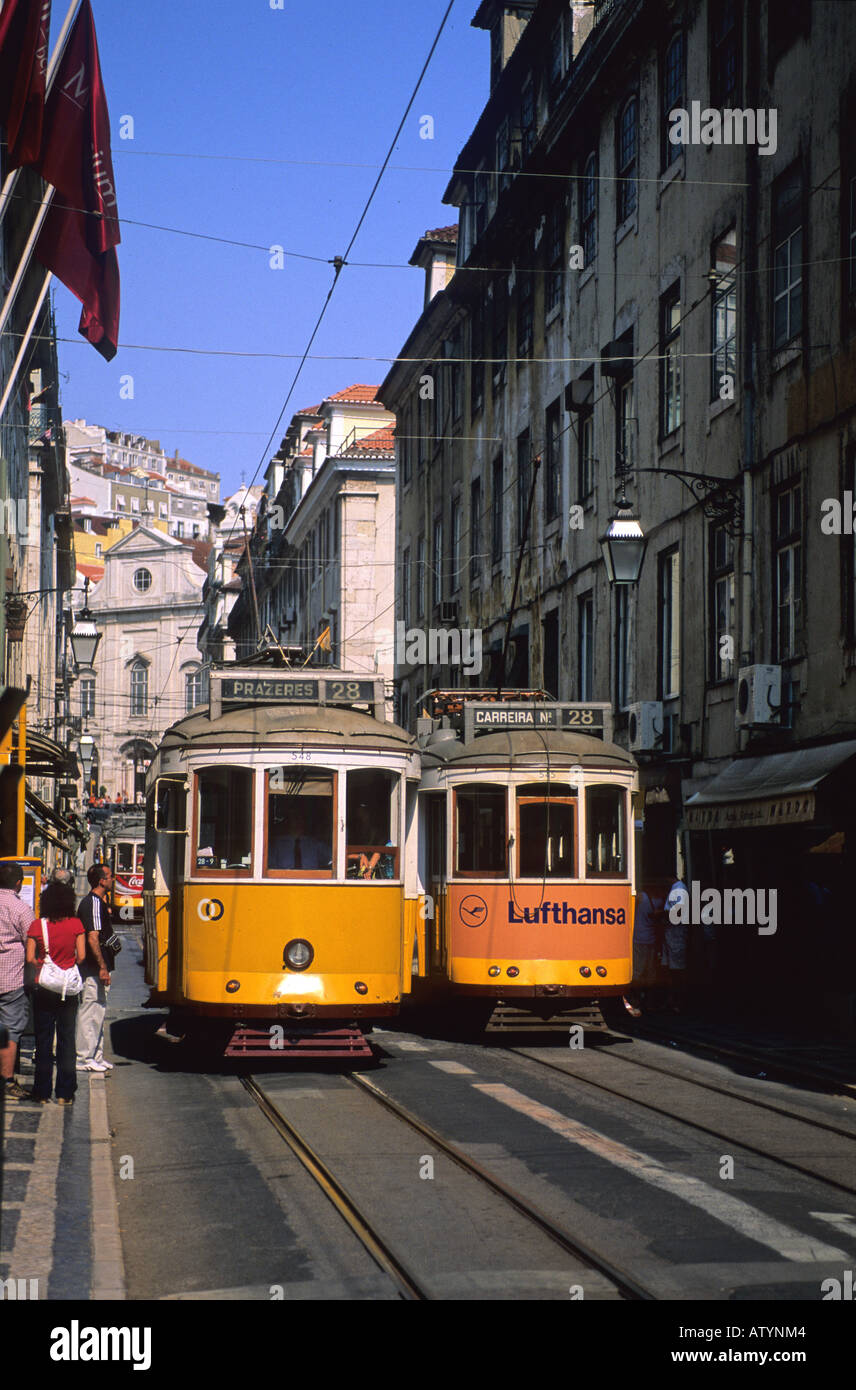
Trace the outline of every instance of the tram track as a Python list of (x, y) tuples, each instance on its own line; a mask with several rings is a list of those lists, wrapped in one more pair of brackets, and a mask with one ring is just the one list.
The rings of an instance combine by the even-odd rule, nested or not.
[[(396, 1101), (362, 1074), (350, 1074), (347, 1079), (351, 1086), (369, 1097), (436, 1150), (442, 1153), (465, 1173), (504, 1201), (564, 1252), (606, 1279), (623, 1299), (629, 1301), (654, 1301), (657, 1296), (632, 1276), (560, 1225), (522, 1194)], [(372, 1258), (392, 1278), (402, 1298), (421, 1301), (434, 1299), (422, 1279), (408, 1267), (406, 1260), (396, 1253), (325, 1163), (253, 1077), (241, 1076), (242, 1085), (331, 1202)]]
[(339, 1214), (376, 1263), (391, 1279), (397, 1288), (401, 1297), (409, 1301), (427, 1301), (432, 1297), (397, 1257), (369, 1221), (365, 1217), (326, 1164), (251, 1077), (242, 1075), (241, 1082), (258, 1107), (334, 1206)]
[[(627, 1091), (567, 1068), (525, 1049), (506, 1046), (505, 1051), (524, 1060), (557, 1073), (571, 1081), (600, 1091), (713, 1137), (738, 1146), (745, 1151), (851, 1195), (856, 1195), (856, 1177), (852, 1183), (846, 1183), (806, 1165), (754, 1145), (746, 1138), (677, 1113), (673, 1109), (642, 1098)], [(737, 1094), (713, 1083), (680, 1074), (635, 1058), (609, 1053), (609, 1062), (631, 1066), (662, 1076), (677, 1084), (723, 1096), (731, 1103), (769, 1112), (778, 1116), (794, 1126), (804, 1126), (808, 1131), (827, 1132), (853, 1146), (852, 1155), (853, 1168), (856, 1173), (856, 1135), (826, 1122), (795, 1114), (761, 1099)]]

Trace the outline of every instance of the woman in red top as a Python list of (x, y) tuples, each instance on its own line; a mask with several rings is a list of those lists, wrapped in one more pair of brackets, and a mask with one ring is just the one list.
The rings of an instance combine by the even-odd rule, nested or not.
[[(54, 1039), (56, 1034), (56, 1098), (59, 1105), (71, 1105), (76, 1091), (76, 1044), (75, 1040), (78, 996), (68, 996), (63, 1000), (60, 995), (36, 986), (33, 1002), (35, 1042), (35, 1078), (32, 1099), (43, 1104), (50, 1102), (53, 1085)], [(55, 964), (64, 970), (82, 964), (85, 957), (85, 937), (83, 923), (74, 915), (75, 900), (73, 884), (50, 882), (43, 891), (39, 903), (40, 917), (48, 920), (49, 952)], [(45, 953), (42, 920), (34, 920), (28, 931), (26, 958), (28, 963), (44, 962)]]

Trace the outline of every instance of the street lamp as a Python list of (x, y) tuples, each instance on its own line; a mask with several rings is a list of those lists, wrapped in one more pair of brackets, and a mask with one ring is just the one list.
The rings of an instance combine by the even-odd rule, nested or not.
[(638, 583), (647, 545), (647, 541), (640, 524), (623, 492), (616, 502), (618, 510), (610, 520), (606, 531), (599, 541), (610, 585), (630, 585)]
[(86, 578), (84, 586), (84, 605), (70, 634), (70, 641), (75, 661), (79, 669), (90, 668), (94, 665), (95, 656), (101, 637), (88, 606), (88, 595), (89, 579)]
[(84, 802), (88, 797), (89, 793), (91, 773), (94, 755), (95, 739), (91, 734), (84, 733), (79, 736), (78, 743), (78, 753), (83, 770), (84, 786)]

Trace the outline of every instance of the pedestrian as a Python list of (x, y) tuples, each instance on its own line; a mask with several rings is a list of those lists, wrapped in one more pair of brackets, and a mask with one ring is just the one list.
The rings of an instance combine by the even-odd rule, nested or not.
[[(665, 902), (666, 924), (664, 933), (662, 962), (669, 974), (669, 992), (666, 1005), (674, 1013), (681, 1013), (682, 1001), (687, 966), (688, 923), (685, 919), (688, 915), (687, 905), (690, 894), (679, 873), (672, 883)], [(676, 915), (682, 920), (673, 920)]]
[(9, 1042), (0, 1051), (0, 1072), (7, 1102), (29, 1099), (29, 1093), (15, 1080), (15, 1067), (18, 1047), (28, 1022), (28, 1004), (24, 986), (24, 970), (27, 934), (32, 918), (32, 911), (18, 896), (23, 880), (23, 871), (17, 862), (0, 863), (0, 1027), (6, 1027)]
[(114, 955), (107, 943), (113, 934), (112, 917), (106, 900), (113, 878), (110, 868), (103, 864), (93, 864), (87, 872), (90, 891), (78, 904), (78, 915), (83, 923), (86, 934), (86, 954), (82, 971), (84, 987), (77, 1019), (77, 1070), (104, 1073), (112, 1069), (112, 1065), (103, 1058), (103, 1033), (108, 991), (114, 964)]
[(664, 910), (668, 885), (655, 881), (641, 887), (635, 904), (633, 943), (633, 985), (637, 987), (623, 996), (624, 1006), (633, 1017), (639, 1017), (641, 1013), (642, 990), (655, 985), (659, 954), (658, 945), (661, 941), (666, 921)]
[[(78, 995), (62, 996), (39, 986), (37, 977), (33, 1000), (35, 1043), (35, 1076), (32, 1099), (43, 1104), (49, 1103), (54, 1085), (54, 1042), (56, 1042), (56, 1067), (55, 1094), (58, 1105), (72, 1105), (77, 1087), (75, 1068), (75, 1039), (78, 1005)], [(28, 931), (26, 957), (27, 963), (41, 966), (47, 953), (60, 969), (68, 969), (84, 961), (85, 949), (83, 925), (74, 914), (74, 891), (72, 885), (49, 881), (42, 893), (39, 902), (40, 920), (32, 921)], [(48, 924), (46, 953), (44, 921)]]
[(58, 866), (53, 872), (51, 880), (53, 882), (65, 884), (73, 886), (73, 878), (70, 870)]

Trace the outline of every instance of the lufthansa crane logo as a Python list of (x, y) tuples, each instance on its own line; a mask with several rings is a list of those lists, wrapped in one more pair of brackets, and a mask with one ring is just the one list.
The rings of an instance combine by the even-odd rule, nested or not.
[(477, 894), (469, 894), (461, 900), (458, 908), (460, 919), (464, 925), (473, 928), (481, 926), (487, 919), (488, 908), (485, 900)]
[(220, 920), (224, 913), (224, 904), (218, 899), (201, 899), (197, 906), (197, 912), (200, 919), (215, 922)]

